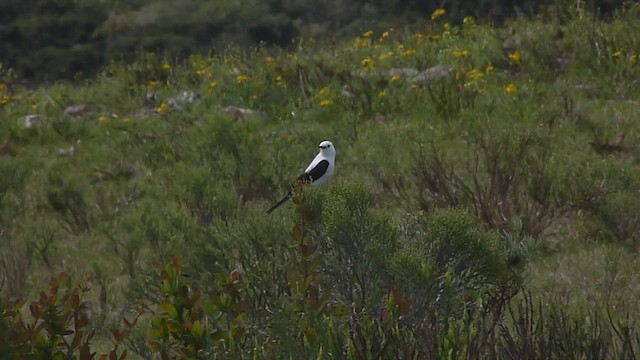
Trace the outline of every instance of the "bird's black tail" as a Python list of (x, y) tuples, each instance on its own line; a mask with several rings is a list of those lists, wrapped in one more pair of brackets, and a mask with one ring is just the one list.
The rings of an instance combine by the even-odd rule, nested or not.
[(282, 205), (287, 201), (293, 196), (293, 190), (289, 191), (287, 195), (279, 201), (268, 210), (267, 209), (267, 214), (269, 214)]

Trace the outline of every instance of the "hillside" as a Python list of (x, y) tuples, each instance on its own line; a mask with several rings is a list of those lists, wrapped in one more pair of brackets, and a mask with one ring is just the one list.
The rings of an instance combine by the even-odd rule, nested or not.
[[(0, 290), (0, 358), (46, 358), (57, 351), (86, 359), (108, 352), (133, 358), (514, 358), (635, 358), (640, 348), (638, 318), (640, 204), (640, 83), (640, 7), (635, 3), (619, 11), (610, 21), (596, 20), (582, 9), (512, 19), (495, 28), (468, 16), (449, 23), (444, 10), (436, 10), (418, 32), (400, 28), (366, 32), (345, 41), (300, 39), (290, 50), (230, 47), (221, 54), (188, 56), (182, 60), (141, 53), (135, 61), (111, 62), (96, 78), (26, 88), (9, 68), (0, 69)], [(321, 140), (331, 140), (337, 149), (336, 174), (327, 188), (297, 190), (293, 200), (269, 215), (264, 212), (288, 191), (291, 180), (305, 168)]]

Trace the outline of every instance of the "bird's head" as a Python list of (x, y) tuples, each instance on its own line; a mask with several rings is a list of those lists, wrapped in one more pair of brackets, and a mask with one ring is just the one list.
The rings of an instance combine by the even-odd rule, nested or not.
[(321, 153), (326, 156), (330, 156), (334, 157), (335, 155), (335, 148), (333, 144), (329, 141), (323, 141), (319, 144), (318, 148), (319, 147)]

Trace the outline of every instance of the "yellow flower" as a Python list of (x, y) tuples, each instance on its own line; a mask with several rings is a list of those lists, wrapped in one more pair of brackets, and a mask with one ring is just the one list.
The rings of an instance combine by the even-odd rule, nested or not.
[(471, 71), (467, 72), (466, 76), (468, 80), (469, 81), (464, 84), (464, 87), (469, 87), (473, 85), (483, 78), (484, 77), (484, 73), (479, 70), (475, 69), (471, 70)]
[(241, 74), (236, 77), (236, 81), (239, 85), (240, 84), (247, 82), (249, 79), (249, 77)]
[(381, 98), (385, 97), (386, 96), (386, 92), (384, 91), (382, 91), (378, 93), (378, 97)]
[(162, 69), (165, 71), (170, 71), (171, 69), (171, 65), (169, 63), (165, 63), (162, 65)]
[(510, 94), (512, 94), (516, 92), (517, 91), (517, 87), (512, 82), (505, 87), (505, 93)]
[(398, 75), (393, 75), (391, 79), (394, 82), (400, 81), (401, 79), (402, 78)]
[(516, 51), (515, 52), (509, 53), (508, 57), (509, 59), (510, 60), (515, 63), (519, 62), (521, 60), (521, 56), (520, 52)]
[(102, 115), (99, 118), (99, 122), (106, 122), (108, 118), (106, 116)]
[(413, 49), (407, 49), (403, 51), (402, 51), (401, 55), (404, 57), (410, 57), (414, 55), (415, 54), (415, 50)]
[(485, 73), (488, 74), (492, 72), (493, 72), (494, 68), (492, 65), (488, 65), (485, 69)]
[(369, 39), (370, 38), (373, 36), (373, 31), (369, 30), (362, 34), (362, 37)]
[(330, 99), (325, 99), (320, 101), (320, 106), (325, 107), (327, 107), (333, 105), (333, 101)]
[(393, 56), (394, 54), (394, 52), (392, 51), (388, 51), (388, 52), (380, 54), (378, 57), (380, 60), (384, 60), (388, 58)]
[(4, 105), (8, 104), (10, 100), (10, 96), (8, 94), (4, 94), (1, 99), (0, 101), (0, 105)]
[(382, 42), (389, 37), (390, 33), (391, 32), (395, 30), (392, 28), (391, 28), (388, 30), (383, 32), (379, 39), (380, 42)]
[(440, 8), (438, 9), (436, 9), (432, 14), (431, 19), (435, 21), (436, 20), (437, 20), (443, 16), (444, 16), (446, 12), (444, 9)]
[(373, 68), (374, 66), (373, 60), (372, 59), (367, 57), (368, 58), (364, 58), (361, 62), (363, 68), (369, 70)]
[(212, 93), (215, 89), (217, 87), (217, 83), (216, 81), (212, 81), (208, 86), (206, 90), (207, 93)]
[(275, 82), (277, 86), (281, 86), (280, 87), (285, 85), (285, 82), (282, 76), (281, 75), (277, 75), (275, 79)]
[(467, 16), (463, 18), (463, 24), (468, 25), (473, 24), (474, 22), (474, 18), (471, 16)]
[(456, 49), (453, 51), (453, 55), (457, 57), (468, 57), (472, 54), (471, 53), (470, 51), (465, 49), (465, 50)]
[(612, 53), (612, 57), (617, 58), (618, 58), (622, 55), (622, 51), (620, 50), (618, 50)]
[(329, 94), (330, 93), (330, 89), (328, 87), (324, 87), (319, 90), (318, 95), (323, 96), (325, 96)]
[(154, 79), (148, 81), (147, 86), (152, 89), (154, 89), (158, 87), (158, 81)]
[(271, 64), (275, 61), (273, 57), (269, 56), (268, 55), (265, 59), (265, 61), (268, 63), (266, 64)]
[[(156, 109), (156, 113), (161, 114), (165, 113), (168, 108), (168, 104), (166, 102), (162, 102)], [(124, 122), (124, 119), (123, 120)]]
[(199, 68), (201, 69), (196, 70), (196, 74), (201, 77), (203, 77), (208, 74), (208, 69), (204, 68)]
[(354, 43), (353, 47), (356, 49), (367, 47), (370, 45), (371, 40), (366, 38), (357, 37), (354, 39)]
[(630, 55), (629, 58), (629, 62), (633, 65), (635, 65), (638, 61), (638, 55), (634, 54), (635, 55)]

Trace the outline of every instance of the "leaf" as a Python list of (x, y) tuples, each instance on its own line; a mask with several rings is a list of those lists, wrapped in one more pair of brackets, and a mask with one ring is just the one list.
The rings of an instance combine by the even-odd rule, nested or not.
[(114, 339), (115, 339), (116, 343), (120, 343), (124, 340), (125, 336), (125, 333), (122, 331), (115, 329), (111, 331)]
[(198, 320), (196, 320), (193, 324), (191, 331), (197, 336), (200, 337), (202, 337), (203, 333), (203, 328), (202, 323)]
[(241, 301), (240, 301), (235, 304), (234, 305), (234, 309), (240, 312), (247, 312), (251, 310), (251, 304), (249, 301), (245, 300)]
[(172, 317), (177, 317), (178, 313), (177, 310), (173, 304), (169, 302), (164, 302), (158, 305), (158, 310)]
[(294, 240), (301, 242), (303, 238), (303, 227), (299, 224), (297, 224), (293, 226), (291, 230), (291, 234)]

